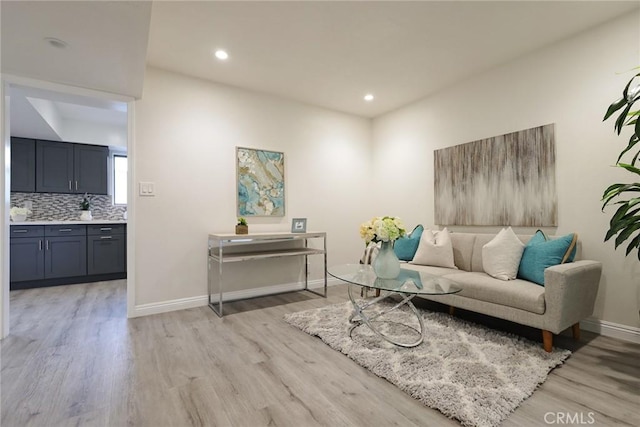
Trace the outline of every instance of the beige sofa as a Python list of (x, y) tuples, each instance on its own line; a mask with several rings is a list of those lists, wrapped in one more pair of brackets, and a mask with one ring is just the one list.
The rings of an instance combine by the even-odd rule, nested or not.
[[(408, 264), (403, 263), (402, 268), (422, 271), (445, 277), (462, 285), (463, 290), (457, 294), (433, 296), (424, 298), (449, 305), (452, 314), (455, 307), (480, 313), (541, 329), (544, 348), (548, 353), (552, 350), (553, 336), (572, 326), (574, 339), (579, 339), (579, 322), (592, 314), (601, 275), (601, 263), (587, 260), (579, 260), (580, 252), (579, 244), (575, 261), (547, 268), (544, 273), (545, 287), (520, 279), (505, 281), (493, 278), (484, 272), (482, 260), (482, 247), (496, 236), (491, 234), (451, 233), (456, 269)], [(518, 236), (524, 244), (533, 236)]]

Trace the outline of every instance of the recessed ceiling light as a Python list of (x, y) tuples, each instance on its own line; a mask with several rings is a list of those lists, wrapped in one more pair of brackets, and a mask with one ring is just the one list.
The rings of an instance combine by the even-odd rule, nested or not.
[(227, 52), (219, 49), (215, 51), (215, 55), (218, 59), (223, 60), (229, 59), (228, 58), (229, 56)]
[(44, 40), (46, 42), (51, 46), (56, 48), (63, 49), (67, 47), (68, 47), (68, 43), (63, 40), (57, 38), (51, 37), (45, 37)]
[(374, 95), (372, 94), (367, 94), (364, 96), (364, 100), (368, 102), (369, 102), (373, 101), (374, 97)]

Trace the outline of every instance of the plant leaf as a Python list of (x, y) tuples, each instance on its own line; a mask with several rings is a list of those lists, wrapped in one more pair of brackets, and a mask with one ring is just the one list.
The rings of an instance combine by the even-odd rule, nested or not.
[(629, 164), (623, 163), (618, 163), (617, 167), (618, 166), (627, 170), (638, 175), (640, 175), (640, 168), (637, 168)]
[[(634, 133), (631, 137), (627, 146), (620, 154), (616, 162), (617, 163), (619, 163), (622, 157), (636, 145), (639, 141), (638, 136)], [(636, 163), (632, 160), (632, 164)]]
[(614, 128), (619, 136), (619, 134), (620, 134), (626, 118), (633, 104), (627, 104), (627, 105), (620, 115), (618, 117), (615, 123)]
[(626, 104), (626, 97), (623, 97), (618, 100), (610, 105), (603, 119), (603, 121), (607, 120), (611, 115), (621, 108)]
[(627, 247), (626, 252), (627, 257), (631, 251), (635, 248), (639, 247), (640, 245), (640, 234), (638, 234), (629, 244)]

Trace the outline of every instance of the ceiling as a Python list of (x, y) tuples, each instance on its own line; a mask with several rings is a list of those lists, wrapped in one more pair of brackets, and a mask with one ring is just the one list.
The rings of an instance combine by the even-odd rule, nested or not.
[[(163, 1), (151, 3), (142, 1), (18, 2), (1, 1), (0, 5), (1, 23), (1, 72), (140, 98), (142, 93), (145, 64), (212, 81), (299, 101), (365, 117), (374, 117), (396, 109), (469, 77), (568, 37), (637, 8), (639, 1), (522, 1), (312, 2), (215, 2)], [(231, 57), (223, 63), (212, 56), (213, 50), (225, 48)], [(45, 41), (45, 37), (54, 37), (67, 43), (67, 48), (55, 48)], [(68, 116), (88, 114), (70, 105), (61, 109)], [(376, 95), (372, 103), (362, 100), (367, 92)]]
[[(153, 4), (147, 59), (150, 65), (213, 81), (267, 93), (366, 117), (374, 117), (398, 108), (457, 82), (587, 29), (638, 7), (639, 2), (586, 1), (518, 1), (362, 2), (158, 2)], [(226, 48), (231, 58), (221, 63), (211, 55), (216, 48)], [(375, 95), (374, 101), (369, 103), (362, 99), (367, 92)]]

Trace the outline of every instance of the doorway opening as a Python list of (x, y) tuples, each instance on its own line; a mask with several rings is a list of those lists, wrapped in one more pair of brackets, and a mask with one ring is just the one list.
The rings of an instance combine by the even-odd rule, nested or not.
[[(8, 311), (12, 293), (32, 289), (55, 288), (62, 285), (87, 286), (100, 282), (112, 282), (124, 300), (122, 313), (126, 318), (128, 286), (127, 274), (128, 206), (129, 191), (128, 151), (132, 133), (130, 120), (133, 101), (127, 98), (113, 99), (113, 95), (75, 88), (66, 91), (59, 85), (37, 82), (34, 86), (14, 83), (4, 84), (5, 140), (10, 138), (10, 156), (6, 149), (5, 176), (9, 182), (5, 187), (5, 203), (11, 208), (2, 220), (6, 236), (4, 265), (9, 267), (9, 274), (4, 276), (2, 293), (3, 323), (9, 321)], [(8, 326), (3, 324), (3, 335), (8, 334)]]

